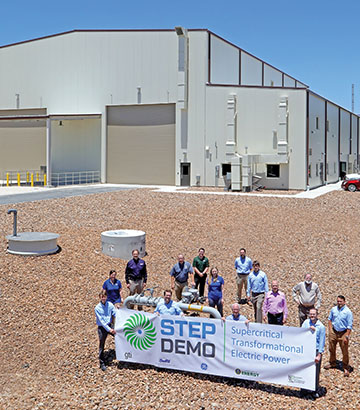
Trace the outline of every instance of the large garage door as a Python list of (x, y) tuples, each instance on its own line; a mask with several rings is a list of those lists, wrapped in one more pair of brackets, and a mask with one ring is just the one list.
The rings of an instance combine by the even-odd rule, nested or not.
[(2, 174), (7, 171), (17, 171), (40, 170), (40, 166), (46, 165), (46, 132), (45, 121), (0, 121), (0, 179), (2, 178)]
[(107, 140), (107, 182), (112, 183), (162, 184), (175, 185), (175, 104), (164, 104), (162, 105), (152, 105), (108, 107), (107, 116), (108, 125)]

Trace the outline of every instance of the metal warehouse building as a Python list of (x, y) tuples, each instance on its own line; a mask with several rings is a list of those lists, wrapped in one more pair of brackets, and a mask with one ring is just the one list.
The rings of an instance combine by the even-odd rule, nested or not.
[(119, 183), (224, 186), (226, 177), (230, 177), (233, 190), (250, 190), (255, 180), (269, 188), (302, 190), (337, 181), (341, 173), (358, 171), (359, 117), (314, 93), (305, 84), (205, 29), (186, 30), (178, 27), (174, 30), (78, 30), (0, 47), (0, 179), (8, 171), (47, 169), (49, 185), (61, 173), (87, 171), (98, 172), (102, 182)]

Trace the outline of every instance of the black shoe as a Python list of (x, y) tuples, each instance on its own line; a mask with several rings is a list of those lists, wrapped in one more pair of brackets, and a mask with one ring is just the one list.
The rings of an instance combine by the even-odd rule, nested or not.
[(106, 371), (107, 368), (105, 364), (101, 364), (100, 367), (100, 368), (102, 371)]

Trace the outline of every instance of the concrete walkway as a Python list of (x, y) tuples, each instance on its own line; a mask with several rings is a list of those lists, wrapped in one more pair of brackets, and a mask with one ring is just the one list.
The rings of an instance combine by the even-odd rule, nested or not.
[(274, 194), (259, 192), (248, 193), (238, 192), (231, 192), (223, 191), (225, 192), (215, 191), (205, 191), (187, 190), (182, 187), (170, 187), (172, 186), (161, 187), (153, 191), (156, 192), (178, 193), (191, 194), (220, 195), (240, 196), (261, 197), (294, 198), (298, 198), (313, 199), (332, 191), (337, 190), (341, 190), (341, 181), (333, 184), (329, 184), (312, 190), (306, 191), (302, 191), (296, 194), (291, 195), (289, 194)]
[(332, 191), (337, 190), (341, 190), (341, 181), (337, 183), (327, 185), (308, 191), (302, 191), (297, 194), (292, 195), (286, 194), (274, 194), (259, 192), (249, 193), (235, 192), (219, 191), (189, 190), (185, 187), (146, 185), (116, 184), (103, 184), (85, 185), (58, 187), (54, 188), (44, 187), (20, 187), (16, 186), (6, 187), (0, 187), (0, 204), (10, 204), (28, 202), (50, 199), (62, 198), (125, 190), (134, 189), (150, 189), (154, 192), (200, 195), (214, 195), (237, 196), (264, 197), (291, 198), (296, 198), (313, 199)]

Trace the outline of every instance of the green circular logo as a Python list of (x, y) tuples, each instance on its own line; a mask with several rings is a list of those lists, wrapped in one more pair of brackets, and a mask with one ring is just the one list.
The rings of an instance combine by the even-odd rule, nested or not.
[(135, 348), (141, 350), (147, 350), (151, 348), (154, 344), (156, 340), (156, 332), (154, 324), (144, 315), (138, 313), (133, 315), (125, 322), (124, 329), (124, 334), (128, 342)]

